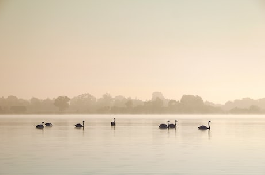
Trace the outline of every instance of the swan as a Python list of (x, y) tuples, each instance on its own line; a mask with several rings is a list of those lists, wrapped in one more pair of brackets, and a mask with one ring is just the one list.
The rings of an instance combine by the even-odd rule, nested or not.
[(52, 126), (52, 123), (45, 123), (45, 126)]
[(168, 125), (164, 124), (160, 124), (159, 127), (161, 129), (167, 129), (169, 126), (169, 122), (171, 121), (167, 121), (168, 123)]
[(44, 124), (43, 126), (44, 122), (41, 123), (43, 124), (36, 125), (36, 128), (39, 129), (43, 129), (44, 128)]
[(115, 117), (113, 122), (111, 122), (111, 126), (115, 126)]
[(204, 125), (198, 127), (199, 130), (205, 130), (209, 129), (210, 131), (210, 122), (212, 121), (208, 121), (208, 127)]
[(170, 124), (169, 123), (168, 128), (176, 128), (176, 124), (177, 120), (175, 120), (175, 124)]
[(83, 125), (79, 123), (76, 124), (75, 127), (84, 127), (84, 122), (83, 120)]

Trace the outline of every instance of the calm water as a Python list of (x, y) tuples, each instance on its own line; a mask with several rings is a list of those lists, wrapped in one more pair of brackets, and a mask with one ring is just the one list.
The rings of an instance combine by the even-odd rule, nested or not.
[[(91, 115), (92, 116), (80, 115), (57, 116), (35, 115), (27, 116), (0, 116), (0, 175), (19, 175), (23, 174), (30, 175), (42, 174), (57, 175), (62, 174), (66, 175), (111, 174), (164, 174), (195, 175), (206, 174), (212, 175), (225, 174), (251, 175), (260, 174), (265, 175), (265, 116), (214, 116), (210, 115), (204, 116), (178, 116), (170, 115), (148, 116), (142, 116), (116, 115), (116, 128), (110, 126), (113, 116)], [(177, 129), (163, 130), (158, 129), (158, 125), (169, 120), (173, 122), (175, 118), (179, 121)], [(48, 122), (52, 122), (54, 126), (49, 128), (47, 127), (41, 130), (34, 127), (42, 121)], [(203, 124), (206, 125), (208, 120), (212, 121), (210, 131), (200, 131), (196, 127)], [(85, 129), (76, 129), (73, 125), (85, 119)]]

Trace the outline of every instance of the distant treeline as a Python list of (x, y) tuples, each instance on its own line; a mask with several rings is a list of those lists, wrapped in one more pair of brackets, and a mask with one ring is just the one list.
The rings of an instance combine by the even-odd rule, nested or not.
[(200, 96), (194, 95), (183, 95), (180, 100), (169, 99), (165, 99), (161, 92), (154, 92), (152, 95), (152, 99), (144, 101), (138, 99), (126, 98), (123, 96), (118, 96), (112, 97), (109, 93), (105, 94), (100, 98), (98, 99), (88, 93), (77, 96), (71, 99), (66, 96), (59, 96), (53, 99), (45, 99), (31, 98), (30, 100), (20, 99), (15, 96), (9, 96), (6, 98), (0, 98), (0, 114), (265, 114), (265, 99), (253, 100), (249, 98), (245, 98), (241, 100), (230, 101), (223, 105), (219, 105), (206, 101), (204, 102)]

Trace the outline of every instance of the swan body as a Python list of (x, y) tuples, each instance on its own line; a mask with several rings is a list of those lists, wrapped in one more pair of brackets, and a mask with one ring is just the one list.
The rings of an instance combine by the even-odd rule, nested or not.
[(165, 129), (169, 127), (165, 124), (160, 124), (159, 127), (161, 129)]
[[(169, 124), (168, 125), (166, 124), (160, 124), (159, 127), (161, 129), (165, 129), (169, 128)], [(167, 122), (169, 123), (169, 121)]]
[(74, 126), (79, 128), (81, 127), (84, 127), (84, 122), (83, 120), (83, 125), (79, 123), (78, 123)]
[(52, 126), (52, 123), (45, 123), (45, 126)]
[(176, 128), (176, 124), (177, 120), (175, 120), (175, 124), (172, 124), (172, 123), (168, 125), (168, 128)]
[(43, 124), (36, 125), (36, 128), (39, 129), (43, 129), (44, 128), (44, 124), (43, 126), (44, 122), (41, 123)]
[(208, 127), (204, 125), (199, 126), (198, 129), (201, 130), (205, 130), (209, 129), (210, 131), (210, 122), (212, 121), (208, 121)]
[(116, 125), (115, 121), (115, 117), (113, 122), (111, 122), (111, 126), (115, 126)]

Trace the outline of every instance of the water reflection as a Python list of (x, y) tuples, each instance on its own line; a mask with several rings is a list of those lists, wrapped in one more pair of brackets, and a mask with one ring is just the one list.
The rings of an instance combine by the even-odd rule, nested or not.
[(212, 138), (211, 137), (211, 132), (212, 131), (208, 130), (208, 139)]
[(74, 127), (74, 129), (79, 130), (84, 130), (84, 127)]
[[(201, 117), (196, 118), (187, 116), (178, 116), (179, 122), (176, 128), (163, 130), (159, 129), (158, 124), (168, 116), (120, 116), (118, 128), (115, 126), (110, 127), (110, 117), (102, 116), (54, 116), (53, 118), (49, 116), (30, 116), (24, 118), (11, 116), (5, 117), (0, 117), (0, 134), (1, 138), (0, 143), (0, 166), (1, 164), (0, 174), (10, 175), (17, 174), (94, 174), (182, 174), (186, 175), (209, 174), (260, 174), (264, 174), (265, 170), (263, 165), (265, 161), (265, 154), (263, 150), (265, 146), (265, 118), (260, 118), (245, 120), (233, 119), (211, 116), (214, 121), (214, 127), (209, 130), (199, 131), (198, 126), (208, 119)], [(46, 127), (42, 130), (38, 130), (34, 128), (38, 122), (46, 119), (46, 117), (55, 125), (52, 127)], [(78, 121), (84, 120), (89, 121), (85, 127), (75, 128), (74, 124)]]

